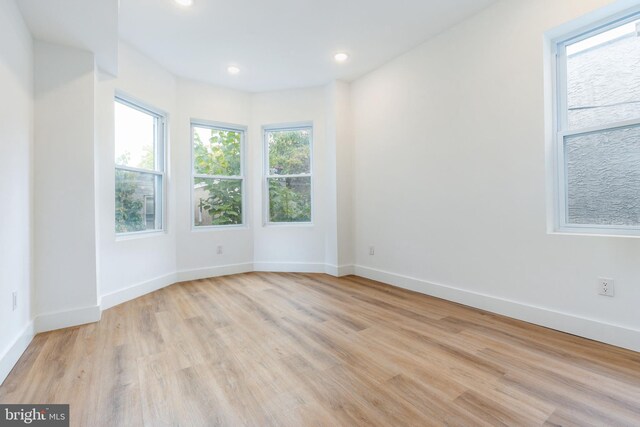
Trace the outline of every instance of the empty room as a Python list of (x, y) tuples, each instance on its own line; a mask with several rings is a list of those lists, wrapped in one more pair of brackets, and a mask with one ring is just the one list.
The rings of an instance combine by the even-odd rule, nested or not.
[(640, 0), (0, 0), (0, 426), (640, 426)]

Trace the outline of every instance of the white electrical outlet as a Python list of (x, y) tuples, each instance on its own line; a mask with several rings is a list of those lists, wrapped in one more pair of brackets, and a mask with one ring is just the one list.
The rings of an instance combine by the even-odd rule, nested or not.
[(12, 311), (15, 311), (17, 308), (17, 292), (15, 291), (13, 292), (12, 293)]
[(219, 255), (223, 254), (223, 246), (219, 245), (217, 247), (217, 254)]
[(369, 255), (375, 255), (375, 248), (374, 246), (370, 246), (369, 251)]
[(603, 278), (598, 278), (598, 292), (600, 295), (612, 297), (614, 296), (614, 281), (613, 279)]

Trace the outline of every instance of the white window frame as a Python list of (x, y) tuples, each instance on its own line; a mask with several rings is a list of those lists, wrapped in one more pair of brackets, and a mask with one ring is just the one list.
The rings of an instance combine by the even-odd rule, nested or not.
[[(235, 228), (247, 228), (247, 204), (245, 166), (245, 150), (247, 126), (199, 119), (191, 119), (190, 130), (190, 151), (191, 155), (190, 208), (189, 214), (191, 218), (191, 232), (208, 231)], [(195, 207), (194, 203), (195, 197), (195, 191), (194, 187), (196, 178), (203, 178), (227, 180), (241, 180), (241, 196), (242, 224), (210, 225), (201, 225), (199, 226), (195, 224)], [(240, 151), (240, 166), (241, 170), (239, 176), (195, 174), (194, 137), (194, 127), (206, 128), (218, 130), (238, 132), (241, 134)]]
[[(315, 217), (314, 186), (313, 172), (314, 168), (313, 144), (314, 140), (314, 126), (312, 121), (304, 122), (269, 125), (262, 126), (263, 152), (263, 226), (287, 227), (314, 226), (313, 222)], [(270, 221), (270, 202), (269, 187), (268, 183), (270, 178), (298, 178), (301, 177), (310, 177), (310, 192), (311, 204), (310, 221), (302, 222), (274, 222)], [(271, 175), (269, 165), (269, 146), (267, 136), (267, 132), (305, 130), (309, 130), (310, 139), (309, 144), (310, 161), (309, 173), (281, 175)]]
[(605, 125), (569, 130), (568, 126), (567, 109), (568, 102), (566, 46), (580, 41), (632, 21), (640, 19), (640, 8), (636, 8), (613, 12), (603, 19), (602, 12), (591, 14), (597, 18), (574, 29), (567, 31), (560, 35), (553, 35), (547, 38), (550, 50), (551, 94), (552, 104), (549, 109), (551, 113), (551, 147), (547, 150), (548, 162), (548, 167), (552, 172), (551, 180), (553, 199), (551, 203), (553, 210), (550, 214), (550, 232), (564, 234), (594, 235), (609, 236), (625, 236), (640, 237), (640, 226), (574, 224), (568, 223), (567, 175), (564, 145), (567, 138), (579, 135), (584, 135), (609, 130), (615, 130), (639, 126), (640, 118), (619, 122), (612, 122)]
[[(115, 225), (114, 230), (117, 239), (125, 239), (129, 237), (144, 236), (162, 234), (166, 233), (167, 229), (166, 208), (166, 196), (167, 192), (166, 171), (167, 160), (166, 151), (168, 130), (167, 132), (168, 115), (165, 111), (160, 110), (121, 92), (116, 92), (113, 103), (117, 102), (151, 116), (155, 119), (154, 156), (156, 166), (155, 170), (119, 165), (115, 164), (115, 154), (114, 159), (115, 170), (121, 170), (155, 175), (160, 177), (161, 181), (161, 188), (159, 192), (160, 201), (159, 206), (161, 217), (159, 228), (152, 230), (146, 230), (131, 232), (115, 232)], [(146, 225), (146, 215), (144, 219)]]

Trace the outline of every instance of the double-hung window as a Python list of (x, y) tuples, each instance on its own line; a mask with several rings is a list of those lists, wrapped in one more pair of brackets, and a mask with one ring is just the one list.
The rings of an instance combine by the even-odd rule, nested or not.
[(556, 108), (554, 121), (555, 135), (556, 229), (560, 231), (597, 234), (640, 234), (640, 14), (619, 17), (566, 38), (554, 41), (556, 74), (555, 95)]
[(301, 126), (265, 128), (264, 132), (265, 156), (265, 191), (267, 195), (267, 202), (265, 207), (267, 224), (285, 223), (311, 223), (312, 219), (312, 138), (313, 130), (311, 125), (299, 125)]
[(236, 226), (244, 224), (244, 174), (243, 159), (245, 128), (239, 126), (210, 124), (203, 122), (192, 122), (192, 157), (193, 161), (192, 188), (193, 228), (229, 226)]
[(121, 234), (160, 231), (164, 229), (163, 201), (164, 187), (166, 119), (163, 113), (123, 98), (116, 97), (114, 105), (115, 131), (115, 232)]

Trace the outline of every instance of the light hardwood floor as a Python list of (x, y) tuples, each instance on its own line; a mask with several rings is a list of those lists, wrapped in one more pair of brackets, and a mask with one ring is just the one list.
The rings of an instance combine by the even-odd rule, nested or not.
[(0, 403), (70, 403), (72, 426), (145, 426), (282, 425), (292, 426), (379, 425), (509, 425), (516, 426), (543, 425), (640, 425), (640, 354), (517, 321), (357, 277), (336, 278), (317, 274), (251, 273), (176, 284), (106, 311), (98, 323), (37, 335), (0, 389)]

